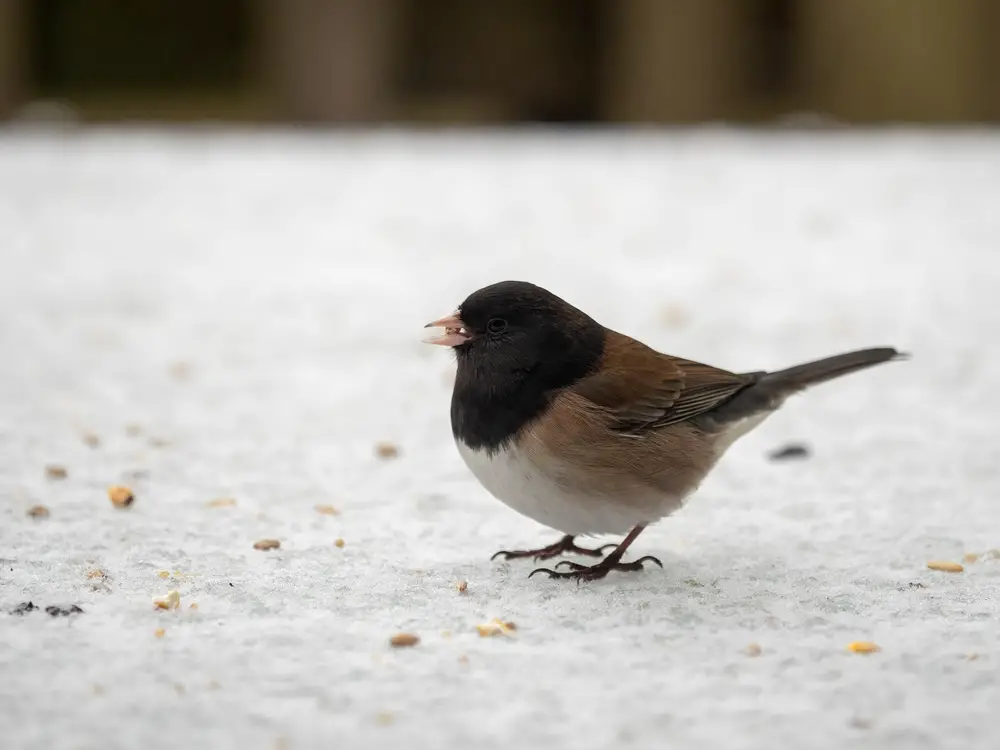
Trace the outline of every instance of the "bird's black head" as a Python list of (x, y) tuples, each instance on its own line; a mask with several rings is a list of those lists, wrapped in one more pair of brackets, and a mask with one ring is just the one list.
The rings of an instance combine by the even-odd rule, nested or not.
[(584, 313), (550, 292), (527, 282), (503, 281), (483, 288), (469, 295), (454, 314), (431, 324), (445, 329), (445, 333), (430, 342), (453, 347), (459, 362), (452, 405), (452, 425), (456, 436), (473, 448), (498, 449), (545, 409), (556, 389), (571, 385), (592, 371), (603, 354), (604, 328)]

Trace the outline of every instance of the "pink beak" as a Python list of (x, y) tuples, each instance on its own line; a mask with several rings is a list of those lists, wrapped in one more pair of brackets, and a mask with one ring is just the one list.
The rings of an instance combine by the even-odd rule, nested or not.
[(449, 315), (427, 324), (424, 328), (444, 328), (444, 333), (425, 339), (425, 343), (454, 347), (465, 343), (472, 339), (471, 334), (466, 330), (458, 312)]

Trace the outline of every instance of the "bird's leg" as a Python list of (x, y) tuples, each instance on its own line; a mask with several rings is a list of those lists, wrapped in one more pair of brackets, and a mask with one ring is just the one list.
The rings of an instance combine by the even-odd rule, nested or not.
[(491, 558), (492, 559), (502, 556), (504, 560), (527, 558), (538, 560), (550, 559), (559, 555), (569, 553), (594, 557), (602, 557), (604, 548), (617, 546), (613, 544), (607, 544), (595, 549), (580, 547), (575, 544), (573, 535), (566, 535), (556, 543), (539, 549), (531, 550), (497, 551)]
[[(622, 564), (621, 559), (627, 549), (644, 529), (645, 525), (637, 525), (619, 545), (600, 562), (592, 566), (586, 566), (568, 561), (562, 561), (555, 566), (556, 569), (540, 568), (533, 571), (529, 577), (537, 573), (545, 573), (554, 578), (575, 578), (578, 582), (584, 580), (589, 581), (601, 579), (611, 571), (638, 571), (643, 569), (643, 563), (649, 561), (663, 567), (661, 562), (653, 556), (645, 556), (633, 562)], [(565, 565), (570, 569), (566, 571), (558, 571), (559, 567)]]

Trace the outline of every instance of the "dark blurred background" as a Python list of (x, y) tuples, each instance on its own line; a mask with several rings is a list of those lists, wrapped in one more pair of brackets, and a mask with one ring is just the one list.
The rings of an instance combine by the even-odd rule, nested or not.
[(0, 119), (108, 121), (188, 121), (433, 124), (774, 122), (853, 123), (904, 122), (952, 123), (1000, 121), (1000, 0), (0, 0)]

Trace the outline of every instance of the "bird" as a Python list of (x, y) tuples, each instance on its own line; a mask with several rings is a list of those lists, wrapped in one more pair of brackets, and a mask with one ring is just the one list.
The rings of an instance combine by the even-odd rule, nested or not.
[[(489, 493), (517, 512), (563, 534), (556, 543), (537, 549), (499, 551), (492, 558), (548, 560), (568, 553), (602, 559), (591, 566), (565, 560), (550, 568), (536, 568), (528, 576), (544, 573), (553, 578), (595, 581), (614, 571), (640, 571), (644, 563), (663, 564), (652, 555), (623, 563), (624, 554), (645, 528), (680, 509), (735, 441), (757, 427), (792, 395), (835, 378), (908, 356), (889, 346), (847, 352), (779, 370), (738, 373), (662, 353), (625, 334), (610, 329), (550, 291), (527, 281), (507, 280), (471, 292), (454, 312), (423, 327), (444, 329), (424, 341), (453, 349), (457, 363), (450, 408), (451, 429), (457, 450), (471, 473)], [(594, 549), (576, 544), (576, 538), (601, 534), (624, 535), (623, 541)]]

